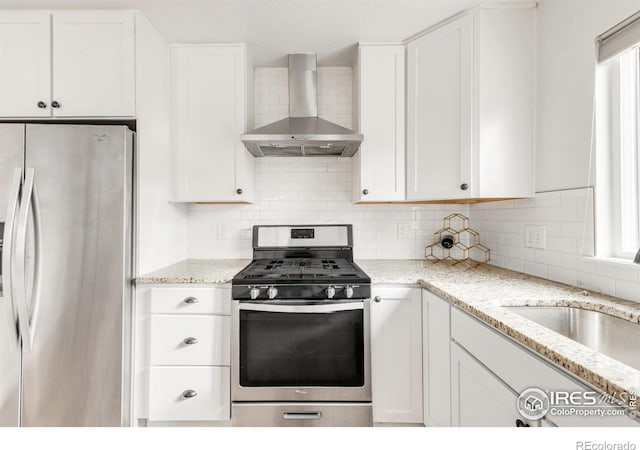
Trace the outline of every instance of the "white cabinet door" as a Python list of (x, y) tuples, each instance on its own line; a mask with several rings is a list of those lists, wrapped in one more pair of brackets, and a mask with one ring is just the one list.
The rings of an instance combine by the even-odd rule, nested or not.
[(51, 114), (50, 102), (51, 94), (51, 17), (50, 13), (21, 11), (0, 11), (0, 117), (45, 117)]
[(422, 385), (421, 288), (376, 287), (371, 291), (374, 298), (371, 309), (371, 351), (373, 416), (374, 422), (423, 423)]
[(86, 12), (53, 12), (53, 92), (52, 97), (53, 115), (59, 117), (104, 117), (135, 116), (135, 75), (134, 14), (129, 12)]
[(246, 131), (246, 89), (247, 69), (246, 49), (244, 45), (199, 45), (193, 46), (176, 46), (171, 49), (172, 81), (173, 141), (174, 163), (174, 201), (189, 202), (251, 202), (252, 191), (249, 185), (251, 160), (247, 160), (247, 152), (240, 140), (240, 135)]
[(506, 384), (467, 353), (454, 342), (451, 346), (452, 404), (452, 425), (463, 427), (483, 426), (514, 427), (526, 423), (517, 410), (517, 395)]
[(428, 426), (451, 426), (451, 404), (450, 347), (451, 343), (450, 324), (450, 303), (423, 289), (422, 293), (423, 331), (423, 389), (424, 423)]
[[(407, 47), (407, 200), (434, 200), (457, 199), (469, 197), (474, 188), (471, 177), (472, 122), (471, 124), (473, 69), (473, 16), (467, 14), (409, 43)], [(464, 183), (468, 188), (462, 190)]]
[(354, 160), (354, 201), (370, 202), (391, 201), (401, 201), (405, 198), (405, 45), (361, 44), (358, 50), (358, 80), (359, 130), (365, 137)]

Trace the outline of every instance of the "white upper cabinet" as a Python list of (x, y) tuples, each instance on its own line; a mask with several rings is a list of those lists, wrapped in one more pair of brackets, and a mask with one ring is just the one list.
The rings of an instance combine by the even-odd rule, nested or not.
[(408, 165), (407, 176), (408, 181), (407, 196), (409, 200), (432, 200), (469, 197), (471, 191), (459, 188), (462, 182), (470, 183), (471, 167), (471, 120), (473, 21), (472, 16), (464, 16), (445, 25), (408, 44), (408, 69), (407, 78), (408, 86), (407, 161)]
[(49, 13), (36, 12), (0, 11), (0, 69), (0, 117), (35, 117), (50, 116), (51, 85), (50, 80), (51, 56), (50, 45), (51, 17)]
[(135, 35), (134, 31), (135, 11), (80, 11), (58, 12), (24, 11), (0, 11), (0, 117), (135, 117)]
[(53, 115), (60, 117), (121, 116), (135, 116), (135, 54), (134, 15), (127, 12), (55, 12), (53, 16), (53, 29), (52, 48), (53, 62), (52, 79), (53, 93), (52, 97)]
[(481, 7), (437, 26), (407, 44), (407, 201), (464, 200), (527, 197), (533, 196), (535, 59), (535, 7)]
[(172, 117), (173, 129), (172, 143), (173, 149), (173, 200), (179, 202), (231, 203), (239, 202), (251, 202), (253, 197), (253, 158), (240, 141), (240, 137), (247, 129), (247, 83), (248, 73), (246, 48), (244, 44), (228, 45), (179, 45), (171, 48)]
[(354, 174), (354, 202), (401, 201), (405, 199), (405, 46), (389, 44), (360, 44), (358, 48), (358, 64), (356, 77), (359, 115), (358, 119), (359, 131), (366, 137), (353, 160)]
[(423, 423), (422, 348), (422, 319), (421, 288), (389, 287), (374, 287), (371, 292), (374, 297), (371, 308), (371, 357), (373, 422), (402, 423)]

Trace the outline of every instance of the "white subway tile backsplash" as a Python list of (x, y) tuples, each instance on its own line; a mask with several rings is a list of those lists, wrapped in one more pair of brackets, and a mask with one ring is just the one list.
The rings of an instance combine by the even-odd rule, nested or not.
[(547, 266), (547, 278), (553, 281), (557, 281), (558, 282), (576, 286), (578, 278), (578, 271), (552, 266)]
[(528, 261), (523, 261), (523, 272), (539, 277), (543, 278), (547, 278), (547, 265)]
[(582, 272), (578, 271), (578, 279), (577, 286), (600, 293), (610, 295), (615, 295), (615, 279), (610, 277), (600, 275), (588, 272)]
[(640, 302), (640, 291), (639, 286), (637, 282), (633, 282), (617, 279), (615, 279), (615, 296), (627, 299), (638, 302)]
[[(640, 266), (592, 258), (594, 254), (594, 223), (593, 188), (586, 188), (536, 194), (536, 198), (472, 205), (470, 218), (492, 251), (490, 263), (499, 266), (519, 270), (532, 275), (640, 302)], [(546, 232), (546, 249), (532, 249), (525, 247), (524, 232), (526, 225), (544, 225)]]

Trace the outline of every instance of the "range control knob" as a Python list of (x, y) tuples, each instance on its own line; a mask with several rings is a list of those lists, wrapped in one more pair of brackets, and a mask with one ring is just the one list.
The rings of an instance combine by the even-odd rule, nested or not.
[(270, 286), (267, 290), (267, 294), (269, 299), (271, 300), (275, 298), (278, 292), (277, 288)]
[(250, 296), (251, 300), (256, 300), (259, 295), (260, 291), (259, 288), (255, 287), (252, 287), (250, 290)]
[(348, 285), (345, 289), (345, 294), (348, 299), (352, 298), (354, 293), (354, 291), (353, 287), (349, 286)]
[(334, 298), (336, 292), (335, 287), (329, 286), (326, 290), (327, 298), (330, 299)]

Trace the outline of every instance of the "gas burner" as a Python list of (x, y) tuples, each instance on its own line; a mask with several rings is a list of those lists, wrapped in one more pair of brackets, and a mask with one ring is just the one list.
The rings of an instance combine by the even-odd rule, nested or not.
[(239, 300), (309, 299), (320, 300), (331, 299), (370, 298), (370, 278), (353, 262), (352, 235), (351, 225), (324, 225), (304, 227), (280, 226), (254, 226), (254, 261), (232, 279), (232, 298)]

